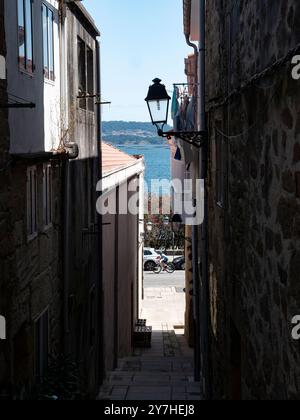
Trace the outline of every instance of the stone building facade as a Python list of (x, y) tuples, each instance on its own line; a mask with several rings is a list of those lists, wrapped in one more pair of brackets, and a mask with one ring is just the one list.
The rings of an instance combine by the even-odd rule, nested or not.
[(296, 0), (262, 1), (228, 1), (214, 0), (207, 4), (207, 83), (207, 108), (209, 139), (208, 189), (209, 193), (209, 284), (210, 370), (213, 399), (300, 399), (300, 343), (291, 339), (292, 319), (300, 311), (300, 287), (299, 280), (300, 258), (300, 117), (300, 83), (292, 78), (291, 58), (299, 51), (300, 35), (300, 4)]
[(100, 52), (98, 38), (100, 34), (92, 18), (80, 2), (74, 2), (64, 6), (62, 11), (63, 21), (62, 26), (64, 49), (64, 62), (66, 78), (62, 94), (66, 108), (67, 133), (65, 141), (67, 146), (78, 150), (73, 159), (65, 162), (63, 180), (65, 188), (64, 213), (64, 259), (63, 263), (64, 281), (64, 301), (65, 351), (78, 363), (81, 379), (81, 395), (85, 398), (90, 398), (96, 395), (104, 375), (102, 341), (103, 326), (102, 289), (102, 258), (101, 243), (102, 221), (96, 211), (97, 190), (96, 186), (101, 176), (100, 143), (100, 105), (95, 103), (100, 101), (100, 67), (99, 56)]

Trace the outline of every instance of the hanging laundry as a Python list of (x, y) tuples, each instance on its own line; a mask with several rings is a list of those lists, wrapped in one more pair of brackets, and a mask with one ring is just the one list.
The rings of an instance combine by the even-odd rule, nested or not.
[(177, 147), (176, 153), (174, 157), (175, 160), (181, 161), (182, 159), (181, 152), (179, 147)]
[(178, 98), (178, 88), (176, 87), (174, 87), (173, 97), (172, 98), (171, 115), (173, 120), (174, 120), (178, 112), (179, 107)]

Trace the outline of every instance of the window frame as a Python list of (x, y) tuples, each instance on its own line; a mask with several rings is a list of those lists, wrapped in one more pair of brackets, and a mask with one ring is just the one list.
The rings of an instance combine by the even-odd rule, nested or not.
[[(18, 37), (17, 35), (18, 43), (18, 65), (21, 72), (26, 72), (32, 76), (35, 70), (34, 49), (34, 30), (33, 7), (33, 0), (23, 0), (18, 0), (16, 4), (17, 4), (17, 29)], [(20, 28), (19, 24), (20, 2), (22, 5), (22, 9), (23, 13), (22, 13), (24, 29), (24, 62), (21, 61), (20, 48), (19, 42), (20, 38)], [(32, 54), (31, 61), (31, 67), (29, 66), (28, 53), (27, 48), (28, 50), (28, 41), (27, 34), (28, 30), (27, 23), (27, 9), (28, 1), (29, 1), (30, 5), (30, 15), (31, 37), (31, 50)]]
[(27, 238), (28, 242), (29, 242), (36, 238), (38, 234), (38, 181), (37, 177), (38, 173), (37, 170), (37, 166), (32, 166), (27, 168), (26, 192), (27, 200)]
[(53, 197), (52, 174), (52, 168), (51, 164), (47, 163), (43, 165), (43, 222), (44, 230), (47, 230), (52, 227), (53, 219)]
[[(44, 77), (47, 81), (54, 82), (56, 78), (55, 75), (55, 53), (54, 30), (54, 26), (55, 18), (53, 9), (43, 2), (42, 5), (42, 30), (43, 44), (42, 42), (43, 48), (43, 71)], [(44, 18), (46, 18), (46, 35), (44, 28)], [(45, 46), (47, 48), (47, 52), (45, 55)], [(47, 63), (45, 63), (45, 57), (47, 57)], [(44, 16), (44, 10), (47, 13)], [(52, 34), (52, 38), (51, 40), (50, 34)], [(51, 62), (52, 66), (50, 67)]]
[[(95, 93), (95, 65), (94, 54), (94, 50), (91, 48), (86, 44), (86, 82), (87, 94), (90, 95), (94, 95)], [(87, 110), (91, 112), (94, 112), (95, 107), (94, 106), (94, 98), (87, 98)]]
[[(84, 40), (78, 35), (77, 38), (77, 56), (78, 64), (77, 62), (78, 80), (78, 95), (95, 95), (95, 50)], [(87, 111), (93, 113), (95, 112), (95, 103), (94, 105), (95, 98), (91, 97), (92, 98), (83, 98), (79, 100), (79, 109)], [(83, 47), (84, 51), (84, 72), (80, 71), (80, 63), (82, 64), (83, 60), (80, 57), (79, 47), (80, 43)], [(85, 79), (83, 84), (84, 84), (85, 91), (81, 91), (80, 86), (82, 73)], [(90, 62), (90, 57), (92, 59)], [(90, 82), (92, 78), (92, 83)], [(89, 64), (92, 63), (92, 65)]]

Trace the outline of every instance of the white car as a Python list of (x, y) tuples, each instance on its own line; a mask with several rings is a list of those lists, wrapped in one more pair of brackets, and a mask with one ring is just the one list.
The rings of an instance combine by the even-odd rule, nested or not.
[(144, 251), (144, 270), (147, 271), (153, 271), (157, 264), (159, 264), (161, 256), (154, 250), (156, 249), (149, 248), (145, 248)]

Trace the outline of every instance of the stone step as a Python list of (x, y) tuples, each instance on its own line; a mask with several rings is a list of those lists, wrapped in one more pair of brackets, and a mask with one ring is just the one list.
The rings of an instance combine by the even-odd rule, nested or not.
[(150, 371), (149, 372), (141, 371), (134, 372), (128, 371), (112, 371), (114, 372), (109, 372), (107, 377), (113, 378), (114, 377), (133, 377), (146, 376), (150, 378), (164, 377), (168, 378), (175, 377), (193, 377), (193, 372), (192, 374), (188, 374), (185, 372), (180, 371), (168, 372), (160, 372), (158, 375), (158, 372)]
[(200, 390), (200, 385), (195, 383), (192, 377), (177, 376), (173, 376), (169, 378), (161, 376), (157, 377), (150, 377), (147, 375), (142, 376), (126, 377), (112, 377), (104, 383), (104, 387), (114, 386), (132, 386), (136, 385), (147, 386), (161, 385), (170, 386), (182, 386), (186, 387), (196, 385)]
[(132, 357), (121, 359), (120, 358), (119, 363), (130, 362), (134, 362), (149, 361), (154, 362), (161, 361), (172, 362), (189, 363), (193, 363), (190, 357), (182, 357), (178, 356), (168, 357), (167, 358), (163, 356), (155, 356), (155, 357), (151, 355), (148, 356), (146, 355), (139, 357)]

